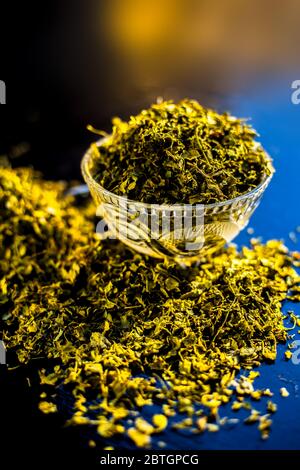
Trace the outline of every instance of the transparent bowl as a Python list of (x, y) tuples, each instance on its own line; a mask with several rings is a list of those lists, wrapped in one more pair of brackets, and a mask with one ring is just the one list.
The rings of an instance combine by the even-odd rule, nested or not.
[[(97, 226), (97, 231), (100, 237), (118, 239), (137, 251), (158, 258), (171, 258), (182, 264), (190, 264), (221, 248), (224, 244), (233, 240), (248, 223), (251, 216), (259, 204), (263, 194), (273, 177), (273, 169), (269, 176), (263, 177), (261, 183), (251, 191), (233, 199), (218, 203), (208, 204), (177, 204), (173, 205), (144, 203), (131, 200), (108, 191), (95, 181), (93, 171), (96, 154), (91, 146), (82, 159), (81, 168), (84, 179), (97, 206), (97, 213), (102, 219)], [(95, 143), (98, 147), (102, 145), (104, 138)], [(272, 168), (271, 160), (267, 155)]]

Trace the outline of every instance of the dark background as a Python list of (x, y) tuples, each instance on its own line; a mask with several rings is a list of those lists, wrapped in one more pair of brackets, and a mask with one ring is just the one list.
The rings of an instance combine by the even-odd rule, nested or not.
[(300, 36), (298, 24), (300, 5), (299, 0), (255, 0), (243, 2), (235, 0), (47, 0), (36, 2), (7, 1), (1, 5), (0, 52), (0, 79), (7, 83), (7, 106), (0, 106), (0, 155), (8, 155), (14, 165), (31, 164), (50, 178), (80, 178), (79, 164), (83, 151), (94, 137), (85, 129), (88, 122), (101, 129), (109, 130), (111, 117), (117, 114), (124, 118), (151, 104), (158, 96), (177, 99), (191, 96), (202, 103), (222, 110), (232, 108), (232, 97), (247, 96), (260, 87), (279, 81), (289, 81), (296, 78), (300, 63), (298, 47)]
[[(262, 143), (273, 157), (277, 173), (262, 203), (251, 222), (256, 234), (266, 238), (283, 238), (294, 249), (288, 235), (300, 222), (299, 208), (300, 192), (300, 153), (299, 148), (300, 106), (291, 104), (291, 82), (300, 78), (299, 29), (300, 5), (299, 0), (254, 0), (246, 2), (235, 0), (45, 0), (41, 2), (12, 2), (1, 6), (0, 51), (0, 80), (5, 80), (7, 91), (7, 104), (0, 107), (0, 162), (15, 166), (30, 165), (44, 173), (45, 177), (56, 179), (80, 179), (80, 158), (94, 137), (85, 128), (89, 122), (99, 129), (110, 130), (111, 116), (118, 115), (124, 118), (150, 104), (159, 96), (176, 99), (190, 97), (219, 110), (229, 110), (240, 116), (250, 117), (261, 135)], [(88, 458), (77, 431), (62, 428), (63, 416), (42, 416), (37, 409), (38, 397), (27, 382), (30, 371), (9, 372), (1, 365), (0, 374), (0, 451), (13, 462), (43, 464), (44, 460), (56, 464)], [(171, 448), (233, 449), (300, 449), (300, 398), (295, 391), (289, 401), (281, 403), (270, 440), (262, 444), (254, 428), (239, 428), (229, 433), (221, 433), (194, 443), (188, 438), (178, 441), (176, 436), (171, 437)], [(299, 367), (288, 366), (280, 359), (279, 364), (263, 370), (266, 378), (262, 386), (287, 386), (280, 378), (285, 373), (289, 384), (300, 385)], [(245, 231), (236, 241), (243, 244), (249, 242)]]

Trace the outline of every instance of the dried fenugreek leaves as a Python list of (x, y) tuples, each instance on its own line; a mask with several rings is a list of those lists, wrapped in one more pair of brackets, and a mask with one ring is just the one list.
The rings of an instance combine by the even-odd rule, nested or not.
[[(70, 424), (92, 424), (103, 439), (125, 432), (137, 446), (151, 446), (151, 436), (163, 431), (177, 412), (187, 413), (187, 418), (176, 426), (189, 427), (193, 432), (216, 431), (223, 425), (218, 416), (219, 406), (232, 400), (233, 409), (247, 405), (245, 398), (257, 399), (271, 395), (270, 389), (256, 391), (252, 385), (257, 373), (250, 370), (265, 360), (275, 360), (277, 343), (286, 341), (288, 332), (283, 323), (282, 302), (288, 295), (298, 301), (300, 279), (294, 267), (299, 261), (299, 256), (288, 252), (281, 242), (271, 241), (263, 245), (255, 241), (251, 248), (243, 248), (240, 253), (233, 247), (225, 248), (213, 257), (207, 257), (200, 266), (184, 269), (172, 262), (163, 263), (133, 252), (118, 242), (99, 242), (93, 234), (92, 207), (75, 208), (72, 198), (64, 198), (64, 185), (42, 181), (29, 170), (0, 170), (1, 218), (0, 232), (1, 244), (0, 284), (3, 337), (8, 349), (15, 352), (19, 363), (27, 363), (37, 358), (48, 358), (47, 368), (39, 371), (41, 384), (51, 390), (51, 400), (43, 394), (40, 409), (47, 413), (56, 411), (55, 395), (57, 386), (63, 384), (71, 388), (74, 398), (74, 412)], [(161, 405), (161, 413), (154, 416), (151, 423), (136, 416), (144, 406), (153, 403)], [(263, 437), (268, 437), (271, 418), (256, 412), (255, 418)], [(291, 314), (294, 323), (299, 324), (299, 318)], [(251, 371), (239, 376), (241, 368)], [(276, 409), (269, 404), (268, 414)]]
[(234, 198), (255, 188), (272, 170), (271, 163), (265, 152), (255, 139), (257, 134), (244, 120), (238, 119), (226, 113), (221, 114), (200, 105), (197, 101), (185, 99), (176, 104), (172, 101), (159, 102), (135, 116), (131, 116), (128, 122), (121, 121), (118, 117), (114, 119), (112, 132), (100, 146), (93, 145), (95, 160), (93, 172), (97, 181), (105, 188), (119, 195), (125, 195), (130, 199), (151, 203), (214, 203)]

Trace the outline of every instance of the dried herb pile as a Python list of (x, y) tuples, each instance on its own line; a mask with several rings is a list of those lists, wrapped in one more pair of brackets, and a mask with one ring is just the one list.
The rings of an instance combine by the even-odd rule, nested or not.
[(201, 106), (197, 101), (185, 99), (176, 104), (172, 101), (159, 102), (135, 116), (131, 116), (127, 123), (118, 118), (114, 118), (112, 133), (100, 147), (93, 146), (96, 158), (93, 171), (96, 179), (103, 187), (119, 195), (125, 195), (131, 199), (151, 203), (212, 203), (234, 198), (253, 189), (261, 182), (264, 175), (269, 175), (273, 169), (262, 147), (255, 141), (256, 133), (245, 121), (236, 118), (226, 113), (221, 114)]
[[(55, 394), (59, 385), (64, 384), (74, 395), (74, 415), (70, 423), (79, 425), (92, 424), (103, 438), (125, 433), (138, 446), (151, 446), (151, 435), (163, 431), (174, 414), (180, 411), (187, 413), (187, 419), (176, 427), (188, 427), (197, 432), (216, 431), (222, 423), (218, 418), (218, 408), (231, 400), (233, 410), (246, 406), (248, 399), (272, 396), (270, 390), (255, 390), (252, 383), (258, 373), (251, 370), (262, 362), (275, 360), (277, 343), (287, 341), (288, 332), (283, 323), (282, 301), (288, 297), (298, 300), (300, 279), (295, 269), (299, 264), (299, 254), (289, 254), (281, 242), (270, 241), (264, 245), (257, 242), (239, 252), (233, 247), (225, 248), (219, 254), (208, 258), (198, 267), (184, 269), (173, 263), (162, 263), (133, 252), (118, 242), (96, 240), (94, 233), (92, 214), (94, 209), (90, 206), (76, 208), (73, 199), (65, 197), (63, 184), (43, 181), (29, 170), (0, 169), (0, 285), (3, 340), (10, 351), (16, 353), (16, 363), (29, 363), (37, 358), (46, 358), (47, 366), (39, 371), (43, 391), (40, 408), (45, 413), (56, 411)], [(263, 437), (267, 437), (271, 423), (270, 414), (276, 410), (276, 405), (270, 400), (267, 414), (249, 410), (248, 422), (257, 422)], [(161, 404), (161, 413), (153, 415), (152, 424), (139, 416), (143, 406), (152, 403)], [(291, 313), (292, 321), (300, 326), (300, 319)], [(250, 371), (238, 378), (241, 367)]]

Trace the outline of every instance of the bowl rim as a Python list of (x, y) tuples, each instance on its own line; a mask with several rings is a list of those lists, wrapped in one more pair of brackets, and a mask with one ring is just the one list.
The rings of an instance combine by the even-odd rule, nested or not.
[(205, 209), (207, 208), (212, 209), (217, 207), (228, 206), (232, 204), (248, 198), (257, 193), (262, 189), (268, 186), (275, 172), (275, 170), (272, 164), (273, 161), (268, 152), (264, 151), (269, 162), (271, 173), (268, 175), (264, 174), (260, 183), (253, 189), (234, 198), (219, 202), (206, 204), (200, 203), (195, 203), (191, 204), (187, 203), (162, 204), (156, 203), (148, 203), (131, 199), (125, 196), (121, 196), (106, 189), (94, 179), (90, 172), (89, 164), (92, 157), (93, 144), (96, 144), (99, 148), (103, 142), (107, 140), (110, 136), (106, 136), (92, 143), (85, 153), (81, 161), (81, 171), (84, 179), (90, 189), (90, 185), (97, 189), (109, 197), (117, 198), (122, 204), (130, 204), (150, 209), (171, 210), (175, 207), (194, 206), (198, 205)]

